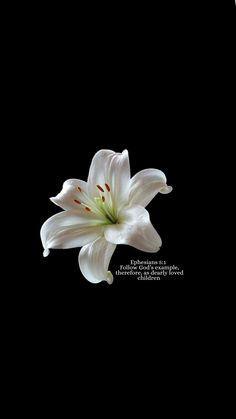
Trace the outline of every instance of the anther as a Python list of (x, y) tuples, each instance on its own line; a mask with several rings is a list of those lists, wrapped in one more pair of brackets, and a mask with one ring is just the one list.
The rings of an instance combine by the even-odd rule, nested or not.
[(105, 202), (105, 198), (106, 197), (102, 196), (102, 201)]
[(108, 192), (110, 192), (110, 188), (108, 184), (106, 183), (105, 182), (105, 186)]
[(78, 204), (82, 204), (81, 203), (79, 200), (75, 199), (74, 202)]
[(80, 192), (81, 192), (81, 188), (78, 186), (77, 188), (79, 191)]
[(98, 189), (102, 192), (104, 192), (103, 188), (99, 185), (96, 185)]
[(90, 211), (92, 210), (88, 207), (85, 207), (85, 210)]

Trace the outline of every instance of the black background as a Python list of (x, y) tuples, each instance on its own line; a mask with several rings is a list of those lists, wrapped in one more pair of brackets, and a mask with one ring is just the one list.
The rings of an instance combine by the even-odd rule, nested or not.
[[(125, 148), (129, 150), (132, 175), (145, 168), (153, 167), (163, 170), (167, 177), (168, 183), (174, 187), (172, 194), (164, 196), (160, 194), (150, 203), (148, 208), (154, 225), (163, 239), (163, 246), (158, 254), (146, 254), (126, 246), (118, 246), (112, 259), (110, 267), (113, 272), (122, 264), (127, 264), (133, 259), (167, 260), (168, 264), (176, 264), (185, 269), (186, 254), (185, 237), (187, 218), (188, 195), (185, 141), (190, 117), (186, 98), (182, 88), (184, 74), (175, 75), (179, 82), (171, 80), (171, 73), (167, 79), (166, 72), (170, 62), (151, 76), (145, 73), (141, 78), (139, 65), (132, 63), (132, 69), (123, 73), (118, 69), (112, 74), (102, 72), (105, 62), (98, 76), (97, 69), (85, 77), (78, 68), (70, 78), (67, 72), (62, 80), (61, 72), (53, 74), (52, 78), (44, 80), (41, 95), (45, 96), (45, 102), (39, 118), (37, 150), (33, 144), (34, 151), (39, 159), (37, 186), (37, 224), (34, 247), (37, 243), (38, 260), (42, 274), (50, 288), (55, 292), (60, 287), (65, 291), (68, 286), (73, 293), (88, 292), (94, 288), (101, 288), (105, 293), (116, 293), (145, 288), (157, 291), (161, 285), (156, 282), (143, 283), (131, 277), (117, 276), (111, 288), (105, 283), (93, 286), (83, 278), (78, 267), (78, 249), (62, 251), (58, 250), (51, 251), (50, 256), (46, 259), (42, 257), (42, 250), (38, 233), (43, 222), (50, 216), (60, 210), (49, 201), (49, 196), (55, 196), (60, 190), (63, 182), (69, 178), (80, 178), (86, 180), (90, 163), (95, 152), (102, 148), (107, 148), (120, 152)], [(180, 95), (187, 105), (181, 104), (182, 112), (178, 108), (178, 99)], [(74, 86), (77, 70), (80, 81), (81, 86)], [(180, 281), (187, 281), (188, 272), (186, 277)], [(50, 99), (48, 95), (48, 88), (50, 92)], [(162, 77), (162, 82), (157, 80)]]
[[(31, 200), (34, 204), (29, 221), (31, 244), (30, 270), (29, 283), (34, 295), (32, 303), (41, 303), (45, 311), (75, 310), (79, 307), (93, 306), (95, 311), (107, 304), (114, 307), (114, 314), (120, 314), (126, 305), (137, 304), (139, 313), (173, 302), (186, 297), (193, 272), (190, 266), (191, 247), (188, 243), (186, 232), (191, 229), (190, 191), (191, 177), (189, 170), (197, 142), (198, 130), (194, 104), (200, 85), (201, 62), (197, 60), (199, 47), (196, 43), (197, 32), (193, 21), (184, 18), (180, 21), (166, 8), (154, 13), (146, 10), (142, 17), (142, 10), (113, 15), (112, 19), (97, 19), (95, 11), (84, 16), (85, 22), (69, 24), (65, 19), (45, 18), (31, 46), (29, 65), (27, 72), (29, 89), (28, 100), (27, 129), (26, 136), (32, 140), (26, 143), (27, 167), (35, 179)], [(64, 180), (71, 178), (86, 179), (92, 157), (101, 147), (120, 152), (125, 148), (129, 150), (132, 175), (145, 168), (157, 168), (163, 170), (174, 191), (168, 195), (158, 194), (148, 207), (152, 222), (162, 238), (163, 246), (157, 254), (144, 253), (127, 246), (118, 246), (111, 260), (110, 268), (113, 273), (122, 265), (129, 264), (131, 259), (166, 260), (169, 265), (175, 264), (185, 271), (185, 276), (157, 281), (139, 281), (131, 276), (115, 276), (112, 286), (105, 283), (92, 285), (82, 275), (78, 266), (78, 249), (64, 250), (52, 250), (48, 258), (43, 258), (39, 232), (44, 220), (61, 210), (48, 200), (60, 191)]]
[[(213, 13), (197, 5), (180, 5), (175, 2), (171, 5), (166, 3), (157, 9), (125, 8), (110, 11), (100, 8), (80, 11), (63, 15), (63, 10), (46, 11), (41, 19), (37, 16), (28, 23), (27, 29), (22, 28), (25, 37), (20, 55), (22, 66), (21, 93), (18, 104), (23, 114), (19, 119), (18, 128), (21, 134), (20, 151), (23, 158), (26, 185), (29, 177), (34, 181), (25, 195), (29, 204), (26, 212), (27, 220), (24, 235), (27, 239), (27, 274), (23, 283), (32, 306), (40, 307), (38, 318), (49, 315), (69, 319), (93, 315), (104, 318), (134, 313), (139, 319), (161, 313), (187, 312), (199, 289), (202, 258), (200, 251), (195, 249), (195, 241), (199, 238), (196, 229), (198, 214), (194, 213), (195, 206), (199, 204), (199, 190), (201, 186), (201, 175), (199, 180), (199, 168), (204, 164), (205, 144), (211, 134), (209, 109), (215, 87), (214, 74), (212, 70), (213, 55), (218, 44), (212, 23), (218, 25)], [(118, 246), (111, 260), (110, 267), (114, 275), (120, 264), (125, 265), (132, 259), (166, 260), (169, 265), (175, 264), (185, 271), (184, 277), (154, 281), (139, 281), (131, 276), (114, 276), (114, 283), (110, 286), (105, 283), (94, 285), (87, 282), (80, 272), (78, 265), (78, 249), (64, 250), (52, 250), (48, 258), (43, 258), (39, 232), (44, 220), (61, 210), (48, 200), (60, 191), (64, 180), (71, 178), (80, 178), (86, 180), (90, 163), (94, 153), (103, 147), (119, 152), (126, 148), (129, 152), (132, 176), (139, 170), (153, 167), (163, 170), (174, 189), (170, 195), (158, 194), (148, 206), (152, 222), (162, 238), (163, 244), (161, 250), (156, 254), (143, 253), (128, 246)], [(198, 186), (192, 186), (197, 177)]]
[[(112, 395), (114, 379), (122, 385), (114, 394), (116, 398), (114, 405), (119, 407), (127, 393), (130, 402), (132, 378), (136, 381), (141, 397), (135, 396), (133, 406), (142, 404), (148, 390), (149, 401), (157, 399), (157, 384), (166, 394), (171, 388), (182, 391), (178, 403), (171, 403), (175, 409), (187, 394), (180, 383), (180, 377), (187, 385), (189, 393), (195, 394), (192, 385), (192, 367), (201, 372), (208, 358), (207, 343), (213, 327), (219, 328), (211, 304), (214, 297), (212, 293), (207, 294), (205, 262), (210, 268), (219, 261), (209, 259), (213, 239), (209, 234), (209, 221), (215, 217), (215, 210), (209, 210), (205, 195), (210, 195), (211, 185), (218, 184), (218, 171), (211, 169), (212, 161), (221, 164), (226, 139), (225, 128), (221, 130), (222, 107), (227, 107), (228, 97), (221, 98), (221, 92), (232, 92), (232, 86), (227, 84), (236, 48), (230, 44), (232, 23), (222, 9), (227, 2), (211, 2), (180, 2), (174, 1), (142, 6), (105, 6), (88, 4), (87, 10), (54, 7), (53, 11), (38, 5), (33, 11), (26, 6), (24, 19), (17, 18), (18, 24), (9, 53), (9, 74), (7, 107), (11, 109), (7, 137), (10, 152), (5, 161), (14, 177), (10, 187), (13, 235), (9, 235), (8, 268), (5, 273), (9, 294), (1, 293), (7, 307), (3, 314), (8, 336), (4, 341), (8, 346), (14, 375), (20, 369), (18, 388), (29, 394), (22, 385), (22, 378), (26, 378), (34, 396), (40, 399), (36, 406), (42, 406), (43, 390), (52, 401), (52, 389), (60, 389), (64, 400), (64, 388), (76, 381), (71, 394), (92, 389), (93, 397), (102, 386), (103, 392), (102, 402)], [(120, 152), (127, 147), (129, 151), (132, 175), (142, 169), (154, 167), (164, 171), (173, 190), (169, 195), (158, 194), (148, 206), (152, 222), (164, 243), (157, 254), (144, 253), (127, 246), (118, 246), (111, 260), (110, 268), (113, 272), (133, 259), (165, 260), (184, 269), (185, 277), (155, 281), (139, 281), (131, 276), (114, 276), (114, 284), (91, 284), (81, 275), (78, 263), (78, 249), (51, 251), (48, 257), (44, 259), (39, 233), (44, 220), (61, 210), (48, 200), (60, 191), (64, 180), (71, 178), (86, 179), (92, 157), (101, 147)], [(218, 139), (221, 155), (218, 161), (215, 154)], [(40, 392), (35, 391), (34, 381), (39, 382)], [(216, 300), (220, 314), (222, 310), (220, 298)], [(106, 378), (105, 389), (101, 384), (102, 376)], [(217, 247), (221, 232), (217, 229)], [(218, 190), (215, 195), (225, 202)], [(210, 250), (203, 254), (203, 244)], [(24, 6), (20, 5), (20, 12), (24, 15)], [(8, 186), (8, 178), (1, 181)], [(235, 18), (235, 5), (231, 17)], [(104, 370), (108, 364), (107, 378)], [(89, 402), (86, 407), (97, 405)], [(87, 372), (83, 378), (83, 366)]]

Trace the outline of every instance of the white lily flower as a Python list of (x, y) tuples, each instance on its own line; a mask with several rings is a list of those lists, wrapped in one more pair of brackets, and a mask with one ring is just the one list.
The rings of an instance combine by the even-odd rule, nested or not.
[(117, 244), (127, 244), (145, 252), (157, 252), (161, 245), (161, 238), (151, 224), (149, 214), (145, 208), (158, 192), (165, 194), (171, 192), (172, 187), (166, 185), (166, 176), (162, 171), (155, 169), (147, 169), (139, 172), (131, 179), (128, 151), (124, 149), (123, 153), (116, 153), (110, 150), (100, 150), (94, 156), (90, 168), (87, 182), (75, 179), (67, 180), (63, 185), (62, 191), (55, 197), (50, 199), (64, 210), (58, 213), (47, 220), (43, 225), (40, 232), (45, 256), (49, 255), (49, 249), (54, 248), (62, 249), (82, 247), (79, 256), (79, 265), (82, 273), (87, 280), (93, 283), (98, 283), (104, 280), (111, 284), (113, 280), (113, 275), (108, 269), (109, 263)]

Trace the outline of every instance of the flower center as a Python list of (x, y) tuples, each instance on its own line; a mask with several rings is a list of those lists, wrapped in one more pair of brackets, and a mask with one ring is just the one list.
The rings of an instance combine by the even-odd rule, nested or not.
[(82, 205), (86, 211), (90, 211), (103, 216), (104, 220), (106, 224), (116, 224), (118, 220), (117, 213), (112, 196), (111, 189), (108, 183), (105, 183), (103, 188), (101, 185), (96, 185), (98, 191), (98, 195), (94, 198), (90, 198), (78, 185), (77, 192), (79, 192), (79, 199), (74, 199), (74, 202), (79, 205)]

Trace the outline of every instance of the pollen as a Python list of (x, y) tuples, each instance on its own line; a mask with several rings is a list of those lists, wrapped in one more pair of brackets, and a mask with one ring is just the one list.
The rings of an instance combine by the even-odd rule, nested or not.
[(102, 192), (104, 192), (103, 188), (99, 185), (96, 185), (98, 189)]
[(78, 204), (82, 204), (81, 203), (79, 200), (75, 199), (74, 202)]
[(108, 192), (110, 192), (110, 188), (108, 184), (106, 183), (105, 182), (105, 186)]

